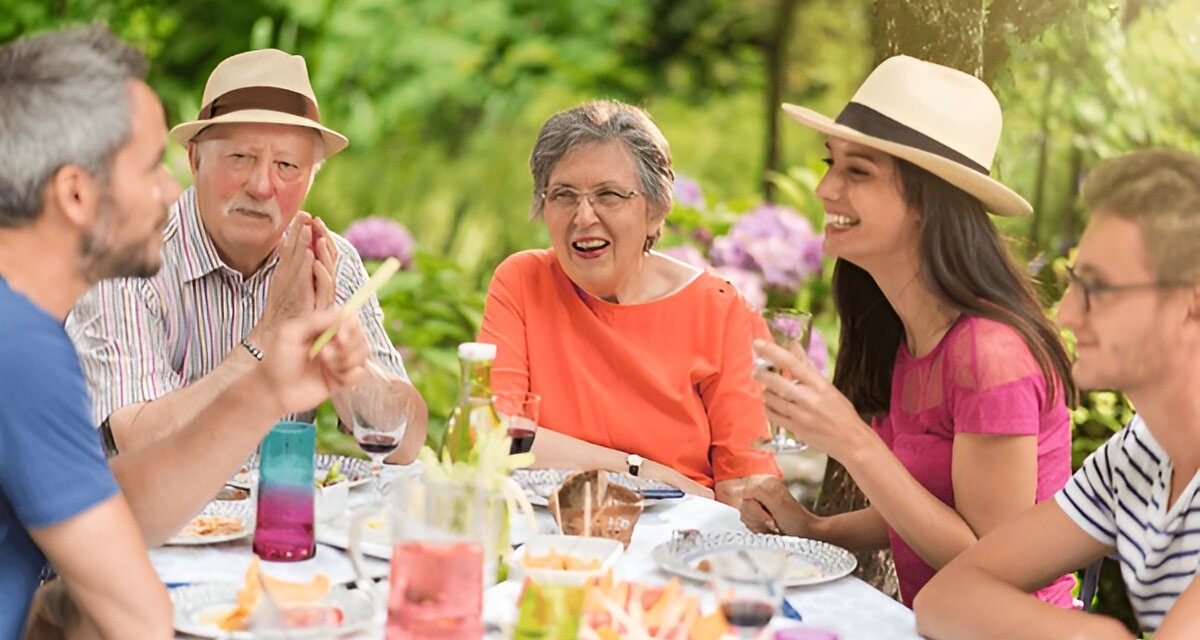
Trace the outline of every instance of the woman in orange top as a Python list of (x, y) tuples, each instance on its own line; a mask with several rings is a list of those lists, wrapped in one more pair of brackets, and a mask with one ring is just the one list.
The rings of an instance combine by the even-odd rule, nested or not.
[(535, 192), (530, 213), (545, 220), (553, 248), (516, 253), (498, 266), (490, 286), (479, 340), (499, 346), (492, 376), (494, 390), (528, 390), (541, 395), (540, 426), (533, 448), (539, 467), (606, 468), (634, 473), (736, 505), (745, 486), (780, 481), (772, 455), (752, 448), (753, 441), (767, 436), (761, 389), (752, 378), (751, 340), (767, 334), (764, 323), (728, 282), (651, 250), (670, 208), (673, 177), (668, 142), (643, 110), (619, 102), (595, 101), (555, 115), (543, 126), (530, 157)]

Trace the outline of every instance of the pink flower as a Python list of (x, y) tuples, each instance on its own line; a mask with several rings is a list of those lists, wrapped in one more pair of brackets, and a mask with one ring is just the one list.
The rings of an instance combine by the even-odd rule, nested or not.
[(773, 288), (790, 292), (798, 290), (804, 281), (822, 269), (822, 237), (815, 233), (810, 222), (793, 209), (770, 204), (764, 204), (744, 215), (730, 229), (728, 234), (714, 239), (710, 252), (713, 265), (734, 267), (761, 272), (767, 285)]
[(344, 236), (355, 248), (364, 260), (382, 260), (392, 256), (401, 262), (403, 268), (408, 268), (412, 262), (415, 242), (409, 231), (397, 221), (381, 217), (374, 216), (355, 221), (347, 229)]
[(711, 267), (708, 262), (697, 248), (689, 244), (685, 244), (659, 250), (661, 253), (684, 263), (698, 268), (707, 270)]
[(701, 188), (698, 182), (685, 177), (677, 175), (674, 184), (674, 195), (676, 202), (685, 207), (697, 209), (701, 209), (705, 208), (706, 204)]
[(767, 297), (762, 278), (759, 274), (751, 271), (734, 267), (724, 266), (713, 269), (714, 273), (734, 285), (752, 308), (761, 310), (766, 303)]

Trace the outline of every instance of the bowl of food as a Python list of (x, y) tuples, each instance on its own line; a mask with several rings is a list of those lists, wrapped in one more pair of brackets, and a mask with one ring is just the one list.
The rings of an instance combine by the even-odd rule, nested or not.
[(583, 584), (592, 578), (602, 575), (612, 567), (622, 554), (623, 546), (620, 541), (607, 538), (564, 535), (537, 535), (532, 537), (521, 547), (514, 552), (509, 562), (512, 568), (511, 575), (518, 578), (524, 576), (543, 584), (555, 584), (576, 585)]
[(327, 522), (343, 515), (347, 510), (349, 491), (349, 483), (346, 477), (341, 473), (339, 464), (335, 463), (323, 477), (317, 479), (314, 483), (314, 519), (319, 522)]

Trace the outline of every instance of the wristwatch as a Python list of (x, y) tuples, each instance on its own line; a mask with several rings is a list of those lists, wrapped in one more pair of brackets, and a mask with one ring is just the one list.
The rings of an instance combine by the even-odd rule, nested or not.
[(629, 454), (626, 459), (626, 463), (628, 466), (628, 474), (638, 477), (641, 465), (645, 462), (644, 458), (637, 454)]

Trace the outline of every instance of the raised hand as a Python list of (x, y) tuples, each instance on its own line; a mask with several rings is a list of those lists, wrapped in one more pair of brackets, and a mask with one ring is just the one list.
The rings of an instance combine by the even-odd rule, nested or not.
[(327, 227), (319, 217), (312, 217), (312, 240), (315, 257), (313, 272), (315, 295), (315, 305), (318, 310), (332, 307), (335, 302), (337, 262), (339, 256), (337, 248)]
[[(265, 345), (261, 368), (274, 397), (281, 405), (282, 413), (296, 413), (309, 410), (330, 396), (332, 391), (359, 383), (367, 374), (366, 367), (370, 352), (364, 331), (354, 317), (343, 322), (340, 308), (335, 307), (310, 313), (304, 317), (285, 322), (271, 335)], [(323, 331), (339, 321), (339, 327), (332, 340), (311, 360), (308, 355), (311, 345)]]
[(257, 344), (265, 344), (271, 334), (287, 321), (304, 316), (312, 312), (316, 304), (316, 287), (314, 283), (314, 264), (316, 260), (312, 247), (314, 234), (311, 215), (299, 211), (283, 235), (278, 248), (279, 261), (273, 273), (262, 316), (252, 332), (252, 340)]
[(839, 460), (857, 450), (863, 438), (875, 437), (873, 431), (860, 417), (848, 399), (821, 375), (800, 347), (795, 347), (790, 351), (767, 341), (756, 340), (753, 346), (755, 353), (790, 374), (791, 379), (764, 369), (756, 371), (754, 376), (764, 387), (764, 400), (767, 416), (772, 423), (786, 428), (799, 439)]

